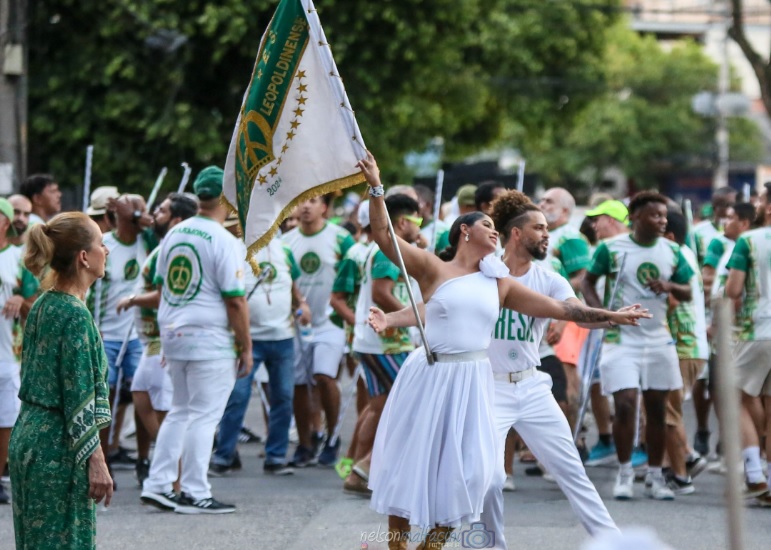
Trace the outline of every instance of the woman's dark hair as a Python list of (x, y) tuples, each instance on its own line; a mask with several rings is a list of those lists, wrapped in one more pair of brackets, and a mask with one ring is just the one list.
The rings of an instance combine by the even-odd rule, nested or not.
[(478, 221), (486, 217), (484, 213), (478, 211), (474, 211), (460, 216), (455, 220), (450, 229), (449, 234), (449, 245), (438, 254), (439, 258), (445, 261), (449, 261), (453, 259), (456, 254), (461, 232), (461, 225), (473, 226)]

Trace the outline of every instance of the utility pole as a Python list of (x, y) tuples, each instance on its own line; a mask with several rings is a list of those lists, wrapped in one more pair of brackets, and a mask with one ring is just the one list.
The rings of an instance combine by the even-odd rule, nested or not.
[(8, 193), (15, 189), (26, 175), (27, 106), (26, 93), (27, 85), (26, 18), (27, 0), (0, 0), (0, 193)]
[(722, 32), (721, 41), (721, 61), (719, 71), (717, 106), (717, 129), (716, 134), (717, 156), (717, 166), (713, 181), (713, 189), (717, 189), (728, 185), (729, 151), (729, 134), (727, 124), (726, 106), (723, 100), (728, 92), (730, 84), (729, 59), (728, 47), (729, 41), (728, 29), (731, 23), (731, 14), (727, 0), (718, 11), (719, 23)]

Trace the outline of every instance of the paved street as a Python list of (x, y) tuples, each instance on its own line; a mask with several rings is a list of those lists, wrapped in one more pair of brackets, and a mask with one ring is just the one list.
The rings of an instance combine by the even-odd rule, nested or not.
[[(217, 516), (186, 516), (161, 512), (140, 504), (138, 488), (131, 472), (117, 472), (118, 491), (109, 510), (99, 514), (98, 547), (105, 550), (162, 548), (169, 550), (275, 549), (294, 550), (352, 550), (364, 548), (361, 540), (369, 540), (368, 549), (386, 548), (385, 543), (376, 542), (378, 534), (387, 532), (385, 519), (371, 511), (366, 500), (343, 494), (342, 485), (334, 470), (317, 467), (300, 470), (293, 476), (276, 478), (262, 475), (262, 460), (256, 457), (263, 446), (252, 444), (240, 447), (244, 470), (212, 481), (214, 497), (238, 505), (236, 514)], [(612, 515), (621, 527), (646, 526), (655, 529), (659, 536), (673, 548), (695, 550), (725, 548), (725, 516), (722, 501), (724, 477), (704, 472), (697, 480), (697, 493), (679, 498), (674, 502), (653, 502), (642, 497), (642, 484), (636, 484), (637, 500), (624, 503), (610, 499), (615, 468), (591, 468), (589, 473), (607, 504)], [(524, 467), (517, 463), (516, 492), (505, 494), (508, 543), (511, 549), (575, 549), (588, 539), (558, 487), (542, 479), (524, 477)], [(746, 549), (767, 548), (771, 535), (771, 509), (746, 508)], [(12, 535), (10, 506), (2, 506), (0, 510), (0, 549), (13, 547), (6, 542)], [(261, 432), (264, 428), (257, 403), (253, 401), (247, 423)], [(347, 415), (344, 447), (353, 425), (353, 410)]]

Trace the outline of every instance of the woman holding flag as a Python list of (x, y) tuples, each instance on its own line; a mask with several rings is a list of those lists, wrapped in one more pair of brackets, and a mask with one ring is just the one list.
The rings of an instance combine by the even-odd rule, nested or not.
[[(405, 362), (393, 387), (379, 424), (373, 452), (369, 484), (373, 492), (371, 505), (374, 510), (389, 515), (389, 549), (406, 549), (411, 524), (430, 531), (420, 548), (441, 548), (456, 527), (479, 520), (485, 495), (493, 478), (497, 453), (503, 452), (496, 443), (493, 415), (494, 383), (487, 350), (501, 306), (532, 316), (586, 322), (609, 322), (635, 325), (640, 314), (636, 312), (608, 312), (573, 303), (557, 301), (534, 292), (508, 277), (508, 268), (492, 255), (497, 246), (498, 234), (491, 219), (480, 211), (466, 214), (455, 221), (450, 231), (450, 246), (443, 261), (432, 254), (391, 238), (377, 164), (370, 152), (367, 157), (358, 163), (370, 186), (370, 222), (373, 238), (387, 257), (398, 265), (400, 249), (406, 269), (418, 282), (425, 301), (425, 345), (431, 348), (415, 350)], [(390, 323), (414, 324), (414, 314), (410, 313), (399, 320), (389, 317)], [(372, 319), (373, 328), (378, 329), (378, 319)]]

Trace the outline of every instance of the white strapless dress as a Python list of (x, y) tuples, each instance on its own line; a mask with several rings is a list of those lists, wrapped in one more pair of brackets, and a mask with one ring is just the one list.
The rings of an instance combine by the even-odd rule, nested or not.
[[(494, 425), (494, 382), (488, 358), (470, 361), (428, 364), (422, 347), (412, 352), (400, 370), (389, 396), (379, 423), (372, 455), (369, 484), (372, 490), (371, 507), (379, 513), (407, 518), (412, 525), (428, 528), (439, 525), (456, 527), (479, 520), (485, 495), (493, 479), (498, 456), (503, 450), (497, 447)], [(500, 308), (497, 280), (478, 272), (446, 281), (439, 287), (426, 305), (426, 337), (434, 353), (449, 354), (487, 350)]]

